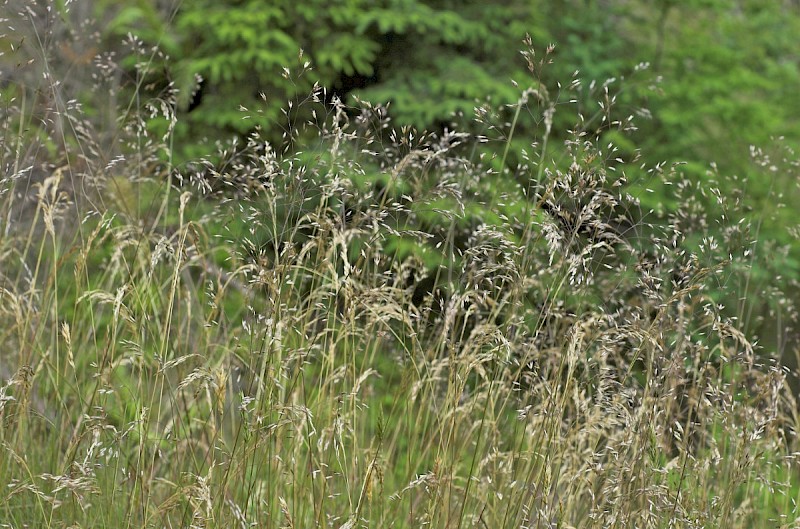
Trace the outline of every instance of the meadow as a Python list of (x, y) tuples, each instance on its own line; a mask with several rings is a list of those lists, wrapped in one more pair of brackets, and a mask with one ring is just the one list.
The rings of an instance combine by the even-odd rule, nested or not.
[[(609, 141), (635, 132), (637, 117), (616, 109), (615, 84), (565, 80), (563, 92), (551, 93), (535, 78), (552, 50), (525, 50), (533, 81), (509, 110), (510, 121), (488, 105), (475, 109), (484, 134), (447, 130), (429, 133), (395, 125), (385, 107), (355, 100), (342, 103), (318, 86), (300, 103), (311, 118), (286, 124), (282, 142), (267, 141), (257, 128), (245, 140), (221, 145), (216, 157), (173, 165), (174, 94), (123, 104), (113, 130), (100, 127), (58, 80), (44, 76), (46, 103), (33, 108), (17, 91), (2, 100), (0, 200), (0, 528), (334, 527), (635, 528), (789, 528), (798, 526), (797, 403), (778, 355), (748, 334), (751, 300), (746, 296), (756, 263), (771, 259), (736, 194), (722, 195), (713, 172), (702, 183), (686, 177), (678, 161), (647, 166)], [(669, 189), (673, 206), (644, 207), (651, 185)], [(519, 150), (512, 141), (521, 120), (538, 133)], [(578, 113), (576, 100), (599, 100), (594, 114)], [(554, 115), (573, 119), (569, 129), (554, 130)]]

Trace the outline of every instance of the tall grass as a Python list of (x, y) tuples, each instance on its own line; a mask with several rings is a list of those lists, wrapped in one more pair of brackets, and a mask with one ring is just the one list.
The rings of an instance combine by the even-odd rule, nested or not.
[[(707, 218), (704, 195), (727, 204), (711, 184), (682, 181), (679, 166), (639, 167), (636, 159), (623, 160), (607, 142), (605, 132), (634, 133), (633, 119), (617, 120), (611, 84), (590, 88), (575, 80), (563, 94), (550, 94), (535, 77), (545, 61), (526, 51), (535, 84), (510, 112), (512, 123), (495, 125), (491, 108), (478, 111), (488, 135), (432, 134), (394, 128), (383, 107), (324, 105), (319, 91), (304, 103), (318, 110), (316, 121), (288, 131), (288, 151), (261, 141), (258, 132), (212, 161), (176, 168), (169, 163), (173, 92), (156, 101), (131, 102), (112, 135), (82, 113), (46, 62), (48, 48), (41, 45), (46, 84), (36, 90), (21, 85), (3, 102), (0, 265), (0, 527), (655, 527), (796, 527), (798, 486), (794, 434), (797, 410), (780, 365), (759, 349), (721, 299), (748, 279), (754, 241), (731, 203), (718, 218)], [(680, 207), (672, 214), (643, 211), (636, 196), (650, 179), (673, 185)], [(604, 104), (593, 120), (577, 118), (571, 131), (552, 130), (554, 112), (571, 112), (571, 98), (599, 98)], [(512, 134), (520, 118), (541, 124), (514, 170), (506, 170)], [(482, 153), (486, 143), (499, 142), (502, 163)], [(161, 116), (165, 135), (153, 138), (152, 115)], [(139, 76), (147, 75), (147, 50), (140, 50)], [(53, 122), (59, 135), (39, 133)]]

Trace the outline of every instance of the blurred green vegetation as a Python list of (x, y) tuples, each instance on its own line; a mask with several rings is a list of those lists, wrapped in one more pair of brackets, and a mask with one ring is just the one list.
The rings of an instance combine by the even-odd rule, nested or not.
[[(392, 101), (391, 114), (399, 123), (430, 130), (450, 123), (459, 112), (470, 118), (477, 101), (491, 99), (495, 106), (515, 103), (520, 93), (510, 82), (513, 78), (522, 88), (542, 82), (568, 79), (573, 72), (587, 84), (622, 77), (640, 63), (650, 63), (648, 77), (634, 86), (625, 86), (625, 100), (632, 110), (645, 105), (654, 117), (637, 139), (655, 161), (678, 159), (703, 165), (714, 159), (724, 169), (741, 170), (748, 161), (750, 144), (763, 146), (776, 136), (798, 138), (800, 102), (793, 94), (800, 78), (795, 37), (800, 29), (800, 9), (794, 3), (745, 1), (737, 2), (703, 0), (676, 2), (671, 0), (619, 2), (589, 0), (505, 2), (393, 0), (346, 0), (185, 2), (178, 5), (147, 0), (122, 5), (99, 1), (98, 9), (115, 13), (107, 27), (106, 40), (115, 41), (132, 32), (148, 45), (158, 45), (170, 59), (163, 59), (162, 81), (175, 84), (179, 111), (187, 113), (177, 139), (184, 143), (251, 129), (257, 124), (281, 134), (289, 124), (281, 113), (287, 100), (306, 97), (315, 81), (344, 99), (352, 93), (376, 103)], [(545, 75), (533, 82), (518, 52), (527, 33), (542, 52), (550, 42), (556, 45), (555, 59)], [(249, 109), (252, 119), (243, 121), (240, 106)], [(298, 77), (306, 61), (314, 71)], [(587, 89), (587, 107), (593, 103)]]

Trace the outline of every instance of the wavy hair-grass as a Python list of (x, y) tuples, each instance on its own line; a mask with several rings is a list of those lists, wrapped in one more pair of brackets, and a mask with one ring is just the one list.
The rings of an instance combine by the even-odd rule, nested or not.
[[(681, 180), (680, 166), (641, 167), (638, 159), (622, 160), (604, 132), (635, 133), (634, 119), (615, 120), (613, 83), (585, 87), (576, 79), (564, 86), (576, 99), (605, 101), (595, 121), (578, 119), (571, 131), (553, 129), (555, 112), (568, 112), (536, 76), (550, 56), (526, 51), (534, 85), (512, 109), (478, 108), (486, 136), (452, 132), (432, 134), (394, 127), (385, 108), (359, 101), (351, 108), (316, 91), (303, 103), (316, 108), (317, 121), (287, 131), (287, 149), (261, 142), (258, 132), (212, 159), (176, 168), (169, 163), (174, 93), (146, 103), (133, 98), (116, 131), (105, 130), (71, 101), (76, 83), (56, 83), (64, 72), (45, 69), (46, 92), (55, 96), (37, 107), (18, 99), (3, 107), (3, 218), (0, 236), (0, 482), (0, 518), (12, 526), (245, 527), (791, 527), (797, 515), (794, 427), (798, 411), (780, 366), (747, 335), (745, 322), (723, 306), (731, 285), (748, 278), (753, 237), (727, 202), (723, 217), (709, 219), (702, 199), (716, 188)], [(679, 209), (666, 215), (643, 211), (635, 195), (651, 179), (673, 185)], [(58, 133), (47, 146), (36, 132), (34, 115), (58, 117)], [(520, 119), (533, 115), (528, 148), (515, 153), (514, 133), (523, 134)], [(140, 79), (146, 79), (149, 52), (131, 40)], [(118, 66), (103, 59), (97, 90), (113, 82)], [(170, 125), (155, 138), (148, 124), (155, 114)], [(59, 31), (58, 25), (41, 24), (36, 31)]]

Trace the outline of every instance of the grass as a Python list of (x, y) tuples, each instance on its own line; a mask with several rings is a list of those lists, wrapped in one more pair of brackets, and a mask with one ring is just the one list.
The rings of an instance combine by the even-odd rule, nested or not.
[[(524, 94), (513, 115), (541, 119), (542, 133), (512, 172), (492, 170), (497, 161), (477, 156), (483, 140), (464, 134), (435, 135), (393, 129), (378, 107), (333, 105), (328, 114), (293, 135), (291, 151), (276, 151), (255, 135), (221, 162), (169, 167), (169, 138), (147, 138), (145, 122), (152, 104), (171, 121), (169, 106), (154, 101), (125, 116), (117, 132), (124, 146), (107, 147), (86, 116), (53, 84), (53, 108), (4, 99), (1, 198), (7, 215), (0, 225), (0, 527), (524, 527), (724, 527), (796, 527), (798, 486), (794, 432), (798, 409), (782, 368), (743, 331), (745, 325), (721, 305), (749, 275), (751, 239), (732, 206), (725, 219), (706, 218), (695, 184), (682, 182), (679, 168), (653, 167), (642, 176), (674, 185), (681, 208), (671, 216), (643, 215), (625, 175), (636, 163), (616, 161), (604, 133), (633, 133), (630, 121), (577, 122), (574, 131), (551, 131), (552, 112), (566, 106), (545, 93)], [(31, 131), (55, 116), (61, 121), (53, 152)], [(512, 133), (498, 152), (507, 158)]]

